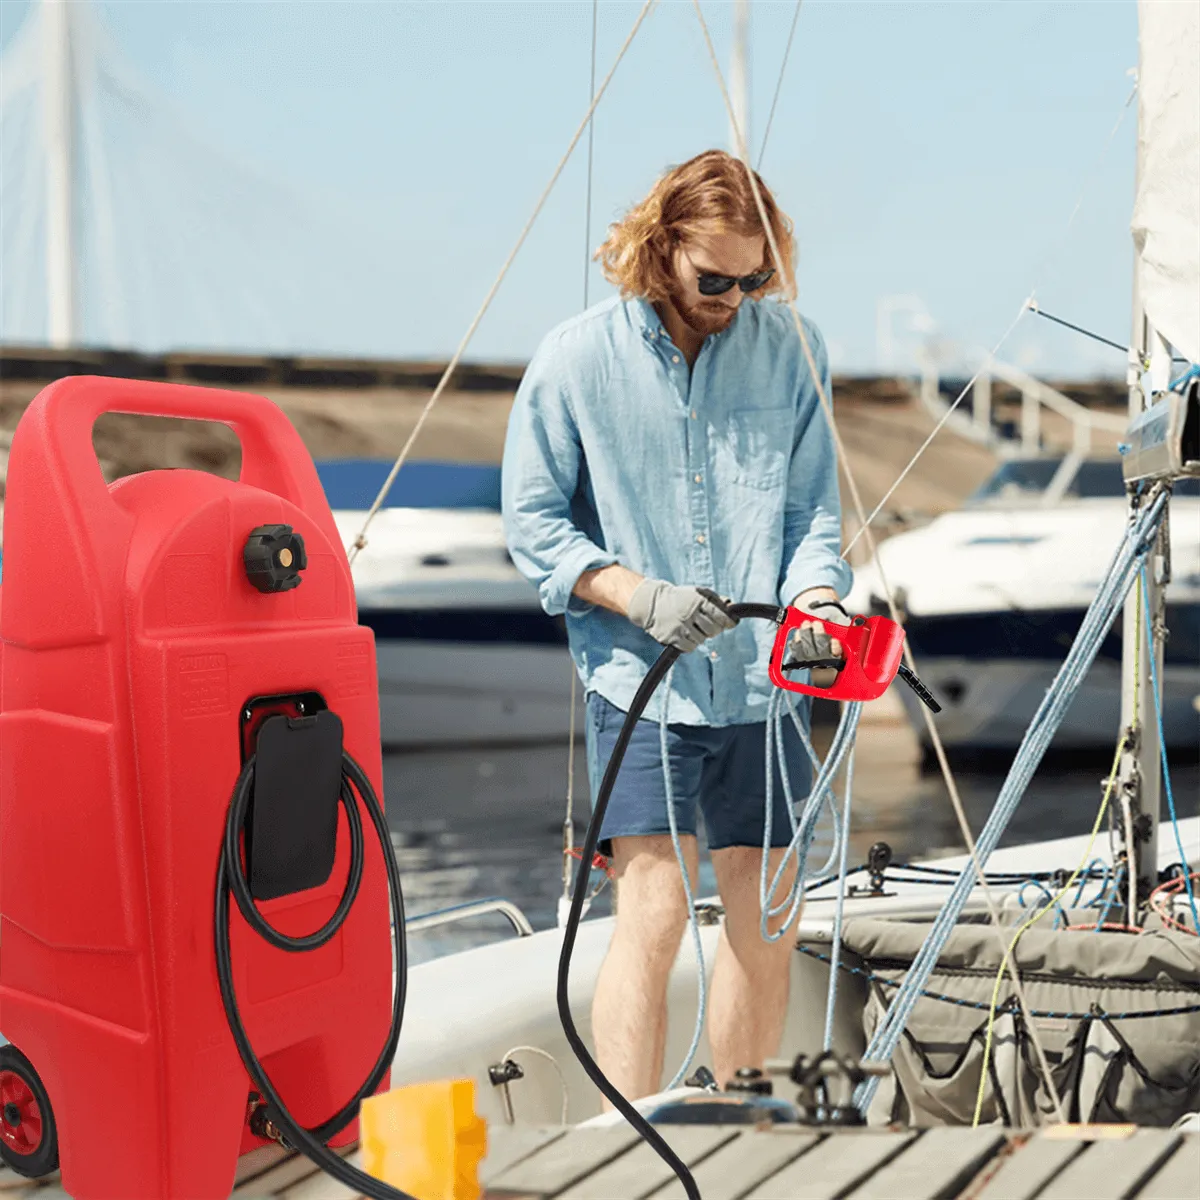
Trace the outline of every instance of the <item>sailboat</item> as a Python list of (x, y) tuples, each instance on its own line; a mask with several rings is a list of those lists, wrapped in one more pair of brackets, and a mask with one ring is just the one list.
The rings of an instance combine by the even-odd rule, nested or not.
[[(1135, 235), (1138, 263), (1130, 385), (1130, 529), (1129, 562), (1156, 543), (1124, 604), (1122, 739), (1105, 798), (1124, 815), (1111, 848), (1086, 835), (995, 850), (1005, 814), (999, 806), (967, 856), (899, 865), (882, 846), (863, 864), (809, 880), (792, 958), (790, 1011), (777, 1058), (734, 1081), (717, 1081), (700, 1069), (712, 1057), (702, 1025), (692, 1034), (697, 988), (707, 977), (724, 914), (711, 898), (694, 906), (695, 940), (685, 939), (669, 985), (667, 1059), (697, 1069), (684, 1083), (609, 1113), (563, 1026), (554, 986), (565, 940), (561, 929), (533, 933), (510, 912), (519, 936), (413, 968), (392, 1085), (453, 1077), (474, 1080), (478, 1109), (489, 1122), (489, 1151), (481, 1173), (488, 1197), (727, 1197), (792, 1200), (802, 1197), (1193, 1197), (1200, 1177), (1200, 943), (1189, 883), (1200, 862), (1200, 819), (1161, 821), (1159, 794), (1166, 779), (1159, 738), (1163, 593), (1169, 567), (1158, 520), (1171, 479), (1200, 472), (1200, 455), (1188, 440), (1197, 392), (1170, 374), (1171, 347), (1198, 361), (1195, 195), (1199, 145), (1195, 5), (1141, 3), (1141, 137)], [(347, 1195), (346, 1189), (305, 1177), (307, 1166), (279, 1146), (248, 1154), (239, 1172), (238, 1195)], [(559, 987), (570, 1010), (586, 1012), (613, 928), (609, 918), (567, 925), (572, 951)], [(1001, 797), (1013, 806), (1027, 780), (1015, 765)], [(673, 1151), (674, 1163), (641, 1141), (648, 1125)], [(1028, 774), (1043, 747), (1028, 741), (1017, 758)], [(574, 909), (589, 883), (582, 870), (574, 883)], [(423, 921), (448, 924), (464, 914), (449, 911)], [(1176, 204), (1180, 174), (1188, 200)], [(1030, 887), (1042, 898), (1025, 907)]]
[[(624, 1111), (604, 1112), (593, 1074), (573, 1054), (552, 989), (564, 934), (551, 929), (434, 960), (412, 971), (405, 1030), (395, 1062), (395, 1079), (472, 1078), (491, 1143), (481, 1174), (489, 1197), (841, 1197), (1195, 1197), (1200, 1193), (1200, 939), (1184, 885), (1200, 864), (1200, 821), (1159, 811), (1165, 767), (1160, 744), (1165, 536), (1159, 533), (1143, 583), (1125, 596), (1121, 704), (1122, 741), (1109, 781), (1117, 831), (1107, 845), (1093, 834), (1000, 849), (976, 841), (970, 854), (900, 867), (882, 845), (848, 878), (811, 880), (792, 958), (789, 1012), (778, 1058), (723, 1089), (705, 1070), (631, 1107), (677, 1155), (670, 1164)], [(1200, 471), (1200, 450), (1194, 444), (1196, 388), (1170, 374), (1171, 346), (1194, 363), (1200, 355), (1196, 247), (1200, 232), (1193, 196), (1200, 149), (1196, 94), (1197, 18), (1193, 6), (1142, 2), (1139, 179), (1135, 220), (1136, 272), (1126, 502), (1133, 521), (1152, 487)], [(712, 963), (722, 915), (717, 900), (698, 901), (694, 940), (685, 939), (669, 983), (667, 1060), (698, 1068), (711, 1059), (704, 1028), (694, 1026), (697, 990)], [(613, 926), (611, 917), (579, 924), (560, 990), (582, 1026)], [(872, 1058), (888, 1016), (960, 878), (967, 883), (941, 949), (924, 973), (887, 1062)], [(1009, 801), (1019, 800), (1021, 779), (1010, 775)], [(1023, 988), (1004, 979), (1010, 961)]]
[[(635, 1102), (695, 1175), (689, 1187), (639, 1139), (624, 1112), (602, 1113), (592, 1077), (571, 1054), (548, 989), (561, 937), (553, 930), (426, 964), (414, 971), (407, 1038), (397, 1058), (398, 1078), (474, 1077), (495, 1140), (483, 1174), (491, 1195), (754, 1196), (1197, 1196), (1200, 1190), (1200, 942), (1183, 884), (1200, 863), (1200, 819), (1178, 820), (1160, 807), (1166, 765), (1159, 739), (1167, 533), (1159, 532), (1143, 581), (1125, 596), (1121, 702), (1122, 743), (1110, 780), (1123, 791), (1114, 843), (1098, 849), (1094, 835), (1017, 846), (898, 869), (876, 853), (839, 900), (826, 877), (810, 889), (792, 962), (789, 1015), (778, 1057), (766, 1074), (721, 1093), (698, 1071), (685, 1085)], [(1194, 364), (1200, 356), (1200, 219), (1195, 203), (1200, 155), (1200, 105), (1196, 101), (1200, 28), (1194, 6), (1141, 2), (1138, 193), (1134, 219), (1136, 257), (1126, 504), (1133, 520), (1150, 483), (1200, 475), (1196, 384), (1171, 375), (1172, 348)], [(946, 883), (985, 867), (989, 888), (969, 887), (942, 951), (927, 974), (889, 1066), (865, 1058), (939, 914), (947, 911)], [(720, 906), (709, 898), (695, 943), (685, 938), (669, 987), (668, 1062), (687, 1059), (698, 988), (715, 949)], [(608, 918), (580, 925), (566, 989), (572, 1010), (585, 1014), (613, 924)], [(491, 1027), (479, 1025), (472, 995), (485, 979), (496, 1016)], [(1044, 888), (1039, 928), (1031, 928), (1025, 898), (1031, 881)], [(786, 1118), (764, 1104), (771, 1087), (797, 1101)], [(1010, 956), (1023, 978), (1024, 997), (1002, 977)], [(693, 1064), (711, 1061), (703, 1029), (696, 1029)], [(436, 1044), (447, 1020), (457, 1033), (449, 1059)], [(460, 996), (451, 1012), (437, 997)], [(1174, 524), (1186, 544), (1186, 519)]]

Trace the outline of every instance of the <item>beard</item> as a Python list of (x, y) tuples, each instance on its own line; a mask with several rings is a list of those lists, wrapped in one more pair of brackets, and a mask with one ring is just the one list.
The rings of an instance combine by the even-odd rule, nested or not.
[(731, 324), (739, 309), (720, 303), (701, 303), (693, 305), (688, 304), (679, 294), (671, 296), (671, 303), (686, 326), (699, 335), (706, 336), (722, 332)]

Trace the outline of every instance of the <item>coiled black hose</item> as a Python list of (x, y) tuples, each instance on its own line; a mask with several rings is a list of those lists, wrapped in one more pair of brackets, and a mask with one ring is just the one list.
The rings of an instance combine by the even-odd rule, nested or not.
[[(697, 1186), (688, 1168), (653, 1127), (603, 1074), (587, 1049), (574, 1024), (569, 1005), (569, 969), (589, 882), (587, 869), (581, 868), (577, 873), (559, 961), (557, 985), (558, 1010), (566, 1038), (585, 1071), (597, 1087), (674, 1172), (684, 1187), (688, 1200), (701, 1200)], [(587, 864), (593, 861), (605, 812), (633, 731), (650, 700), (681, 652), (673, 647), (666, 647), (651, 667), (637, 691), (612, 751), (594, 806), (581, 854), (581, 863)], [(753, 618), (770, 620), (780, 625), (786, 617), (786, 609), (771, 605), (747, 603), (724, 606), (734, 619)]]
[[(365, 772), (348, 753), (343, 752), (340, 801), (347, 815), (351, 844), (350, 866), (345, 889), (334, 913), (321, 929), (301, 937), (288, 937), (270, 926), (256, 908), (242, 864), (239, 843), (253, 789), (255, 756), (249, 757), (235, 785), (228, 811), (224, 840), (217, 871), (214, 913), (214, 938), (218, 981), (229, 1026), (246, 1070), (266, 1102), (268, 1115), (288, 1144), (304, 1153), (315, 1165), (357, 1193), (379, 1200), (417, 1200), (360, 1170), (329, 1149), (326, 1143), (356, 1117), (362, 1100), (375, 1092), (394, 1059), (400, 1033), (406, 994), (407, 970), (404, 912), (400, 878), (383, 809)], [(386, 1043), (367, 1080), (338, 1112), (313, 1129), (306, 1129), (292, 1117), (255, 1054), (239, 1013), (233, 983), (229, 930), (229, 892), (233, 894), (239, 908), (251, 928), (272, 945), (292, 953), (313, 950), (328, 942), (341, 928), (357, 896), (362, 877), (364, 856), (363, 827), (354, 792), (364, 801), (383, 851), (391, 902), (396, 979), (392, 1016)]]

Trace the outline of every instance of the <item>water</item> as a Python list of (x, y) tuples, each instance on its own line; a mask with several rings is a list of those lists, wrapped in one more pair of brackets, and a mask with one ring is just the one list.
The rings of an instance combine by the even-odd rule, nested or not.
[[(562, 834), (567, 782), (567, 746), (554, 745), (492, 750), (421, 752), (388, 755), (384, 761), (385, 798), (409, 916), (495, 895), (520, 905), (536, 930), (553, 927), (562, 886)], [(861, 863), (873, 842), (888, 841), (897, 860), (964, 852), (965, 846), (942, 777), (920, 772), (912, 736), (904, 725), (863, 723), (856, 756), (850, 864)], [(1001, 844), (1009, 845), (1089, 832), (1100, 801), (1108, 764), (1067, 771), (1043, 768), (1035, 777)], [(498, 915), (411, 935), (410, 962), (415, 963), (512, 934), (505, 919)], [(1003, 783), (1003, 773), (954, 772), (972, 832), (977, 836)], [(1200, 815), (1200, 767), (1191, 764), (1172, 767), (1172, 781), (1179, 817)], [(582, 745), (575, 757), (575, 845), (582, 843), (591, 807)], [(700, 895), (716, 894), (715, 884), (707, 855), (702, 855)], [(612, 911), (607, 887), (593, 904), (591, 915), (607, 915)], [(817, 730), (817, 748), (822, 751), (830, 731)], [(1097, 848), (1107, 847), (1106, 831)]]

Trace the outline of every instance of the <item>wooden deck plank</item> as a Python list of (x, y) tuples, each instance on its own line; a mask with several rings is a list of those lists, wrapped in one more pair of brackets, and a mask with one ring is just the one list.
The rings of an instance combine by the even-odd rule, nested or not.
[(25, 1191), (36, 1188), (46, 1189), (51, 1186), (60, 1185), (61, 1177), (58, 1171), (48, 1176), (35, 1180), (20, 1174), (4, 1166), (0, 1166), (0, 1190), (5, 1200), (12, 1200), (16, 1196), (22, 1195)]
[(636, 1131), (623, 1123), (617, 1126), (595, 1129), (575, 1128), (504, 1171), (488, 1182), (490, 1190), (553, 1196), (624, 1153), (641, 1140)]
[(4, 1196), (4, 1200), (12, 1200), (13, 1197), (22, 1195), (37, 1186), (36, 1182), (5, 1167), (0, 1166), (0, 1195)]
[[(299, 1182), (274, 1193), (286, 1200), (357, 1200), (362, 1194), (344, 1185), (337, 1180), (323, 1172), (318, 1171), (311, 1174)], [(362, 1152), (355, 1147), (346, 1157), (347, 1162), (362, 1171)]]
[(1087, 1143), (1033, 1137), (1025, 1145), (1014, 1147), (1012, 1153), (1005, 1157), (999, 1169), (978, 1192), (973, 1194), (972, 1200), (1033, 1200), (1044, 1186), (1064, 1169), (1070, 1161), (1081, 1153)]
[[(608, 1163), (558, 1194), (558, 1200), (612, 1200), (616, 1196), (626, 1200), (642, 1200), (665, 1183), (677, 1178), (673, 1170), (647, 1142), (640, 1140), (628, 1153)], [(688, 1168), (704, 1159), (719, 1147), (733, 1140), (741, 1130), (727, 1125), (656, 1125), (657, 1131)]]
[(1174, 1152), (1136, 1195), (1138, 1200), (1200, 1200), (1200, 1134), (1187, 1134)]
[(487, 1133), (488, 1143), (487, 1152), (479, 1167), (479, 1181), (485, 1187), (490, 1186), (494, 1180), (511, 1167), (565, 1135), (567, 1126), (495, 1125), (489, 1127)]
[[(303, 1154), (293, 1153), (280, 1160), (266, 1170), (240, 1184), (232, 1193), (231, 1200), (248, 1200), (261, 1197), (272, 1197), (319, 1173), (321, 1169)], [(347, 1159), (358, 1148), (356, 1143), (344, 1147), (336, 1148), (334, 1152)]]
[(1136, 1195), (1141, 1186), (1163, 1163), (1180, 1142), (1180, 1135), (1167, 1130), (1138, 1129), (1131, 1137), (1118, 1140), (1094, 1141), (1050, 1183), (1038, 1200), (1077, 1200), (1082, 1196), (1095, 1200), (1125, 1200)]
[(956, 1195), (1006, 1142), (1005, 1134), (994, 1128), (967, 1128), (943, 1126), (928, 1129), (909, 1147), (850, 1193), (851, 1200), (945, 1200)]
[[(819, 1142), (818, 1135), (788, 1128), (775, 1131), (744, 1130), (732, 1141), (722, 1146), (698, 1164), (692, 1173), (703, 1200), (740, 1200), (750, 1189), (764, 1181)], [(675, 1179), (652, 1193), (651, 1200), (686, 1200), (686, 1193), (681, 1182)]]
[(881, 1165), (907, 1148), (916, 1136), (911, 1132), (865, 1132), (827, 1136), (819, 1144), (756, 1187), (746, 1196), (744, 1200), (835, 1200)]
[(258, 1147), (238, 1159), (234, 1180), (235, 1188), (247, 1181), (260, 1175), (279, 1162), (291, 1156), (291, 1152), (276, 1144), (271, 1144)]

